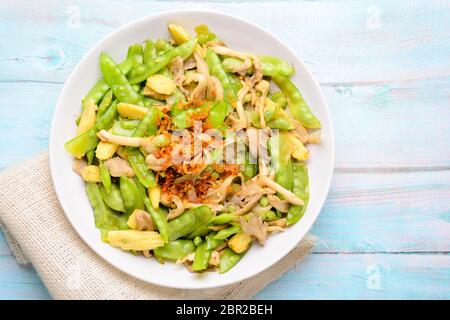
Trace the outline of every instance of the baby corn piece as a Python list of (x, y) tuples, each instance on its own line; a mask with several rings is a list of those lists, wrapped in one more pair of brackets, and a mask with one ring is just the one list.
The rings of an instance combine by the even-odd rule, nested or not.
[(115, 153), (118, 149), (119, 145), (111, 143), (100, 141), (96, 149), (96, 155), (97, 159), (102, 160), (107, 160), (111, 158)]
[(130, 229), (137, 230), (136, 214), (137, 215), (144, 210), (139, 209), (135, 209), (131, 215), (129, 217), (127, 221), (127, 224)]
[(309, 157), (309, 152), (308, 150), (298, 138), (290, 134), (289, 133), (289, 138), (291, 142), (292, 146), (292, 157), (300, 161), (306, 161)]
[(158, 100), (164, 100), (168, 97), (167, 96), (159, 93), (153, 90), (147, 86), (145, 86), (142, 92), (142, 93), (144, 96), (148, 96)]
[(93, 100), (89, 100), (84, 103), (84, 109), (81, 115), (79, 124), (77, 130), (76, 134), (79, 135), (85, 132), (90, 129), (95, 125), (96, 119), (96, 112), (98, 108), (96, 104), (95, 104)]
[(177, 44), (181, 44), (191, 39), (191, 35), (187, 32), (188, 31), (181, 26), (176, 24), (169, 24), (168, 27), (168, 29), (171, 35)]
[(148, 194), (152, 204), (153, 208), (157, 209), (158, 207), (159, 209), (160, 198), (161, 194), (161, 190), (159, 186), (154, 187), (148, 188)]
[(135, 250), (139, 251), (146, 250), (150, 250), (154, 249), (158, 247), (164, 246), (164, 242), (162, 238), (158, 232), (150, 231), (123, 230), (114, 230), (108, 232), (108, 241), (112, 246), (121, 248), (123, 250)]
[(252, 241), (252, 236), (248, 234), (243, 232), (240, 232), (236, 234), (228, 241), (228, 245), (234, 252), (239, 253), (241, 253), (247, 250), (249, 247)]
[(101, 178), (100, 169), (98, 166), (93, 165), (89, 165), (84, 168), (83, 167), (82, 174), (81, 174), (83, 179), (87, 182), (101, 182)]
[(139, 120), (143, 119), (148, 110), (147, 108), (127, 103), (122, 103), (122, 102), (117, 105), (117, 109), (120, 115), (120, 116), (125, 117), (130, 119)]

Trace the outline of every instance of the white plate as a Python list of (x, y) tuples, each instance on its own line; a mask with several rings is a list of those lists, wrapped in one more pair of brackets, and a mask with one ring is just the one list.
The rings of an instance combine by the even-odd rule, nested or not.
[[(193, 10), (167, 12), (142, 18), (123, 26), (102, 40), (86, 54), (70, 75), (59, 97), (53, 118), (50, 139), (50, 160), (52, 176), (57, 195), (67, 217), (82, 239), (97, 253), (108, 262), (129, 275), (148, 282), (168, 287), (194, 289), (218, 287), (234, 283), (255, 275), (271, 266), (293, 249), (309, 230), (318, 216), (328, 193), (334, 165), (334, 140), (331, 120), (327, 104), (317, 83), (302, 61), (283, 43), (275, 36), (258, 26), (243, 19), (216, 12)], [(323, 142), (319, 145), (310, 146), (311, 156), (309, 163), (310, 188), (311, 198), (304, 217), (295, 225), (280, 233), (270, 236), (264, 247), (255, 244), (239, 263), (227, 273), (221, 275), (217, 273), (209, 272), (198, 274), (189, 273), (184, 267), (172, 263), (160, 264), (155, 260), (132, 255), (101, 242), (99, 231), (95, 228), (92, 210), (85, 192), (84, 183), (71, 168), (74, 159), (64, 150), (64, 143), (74, 137), (76, 129), (75, 120), (79, 113), (81, 99), (101, 76), (98, 64), (100, 52), (107, 52), (117, 61), (122, 61), (130, 44), (152, 38), (168, 37), (167, 22), (176, 22), (181, 24), (194, 34), (193, 29), (197, 24), (205, 24), (232, 48), (259, 54), (275, 55), (293, 63), (297, 72), (293, 80), (299, 88), (308, 104), (323, 124), (322, 134)]]

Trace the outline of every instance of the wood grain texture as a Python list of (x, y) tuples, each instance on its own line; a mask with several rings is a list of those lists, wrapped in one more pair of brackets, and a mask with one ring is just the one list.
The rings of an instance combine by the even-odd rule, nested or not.
[[(336, 142), (336, 169), (329, 198), (312, 232), (321, 238), (310, 257), (260, 293), (257, 297), (265, 299), (289, 298), (320, 299), (386, 298), (393, 299), (450, 298), (450, 201), (450, 63), (450, 3), (446, 1), (346, 1), (239, 1), (239, 14), (236, 1), (183, 2), (167, 1), (18, 1), (6, 0), (0, 6), (0, 150), (0, 168), (8, 167), (47, 147), (51, 116), (59, 93), (70, 72), (91, 46), (117, 27), (146, 14), (177, 8), (210, 8), (242, 16), (267, 28), (289, 44), (306, 63), (320, 83), (329, 104), (335, 128)], [(0, 236), (0, 298), (16, 299), (31, 298), (50, 298), (34, 270), (17, 267), (4, 241)]]

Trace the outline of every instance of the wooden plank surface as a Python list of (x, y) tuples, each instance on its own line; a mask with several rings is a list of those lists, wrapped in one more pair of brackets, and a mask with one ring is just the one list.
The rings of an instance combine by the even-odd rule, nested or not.
[[(320, 240), (309, 258), (260, 293), (257, 297), (270, 299), (283, 298), (414, 298), (450, 299), (449, 247), (450, 243), (450, 64), (450, 5), (448, 1), (361, 1), (248, 1), (239, 3), (227, 1), (192, 3), (165, 1), (77, 1), (17, 1), (7, 0), (0, 5), (0, 146), (4, 151), (0, 157), (0, 168), (8, 167), (47, 147), (51, 115), (58, 95), (67, 76), (88, 49), (104, 36), (119, 26), (145, 14), (176, 8), (209, 8), (240, 15), (267, 28), (289, 44), (304, 60), (319, 81), (330, 106), (336, 133), (336, 170), (328, 200), (313, 230)], [(50, 298), (34, 270), (17, 267), (4, 242), (0, 237), (0, 298)]]

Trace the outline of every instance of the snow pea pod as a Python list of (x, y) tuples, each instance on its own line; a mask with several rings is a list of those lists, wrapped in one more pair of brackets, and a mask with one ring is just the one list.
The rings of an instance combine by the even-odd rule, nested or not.
[(224, 240), (222, 239), (215, 239), (214, 237), (216, 234), (216, 232), (211, 232), (206, 238), (206, 249), (211, 250), (212, 250), (220, 246), (224, 243)]
[(277, 85), (286, 97), (288, 108), (293, 117), (297, 120), (306, 128), (316, 129), (321, 128), (321, 123), (317, 118), (312, 112), (304, 100), (300, 92), (292, 82), (286, 77), (277, 73), (272, 76), (272, 79)]
[(70, 153), (73, 157), (79, 158), (83, 157), (88, 151), (95, 149), (98, 143), (99, 139), (97, 136), (97, 130), (95, 127), (90, 129), (83, 134), (79, 135), (65, 143), (64, 147), (65, 147), (66, 151)]
[(195, 271), (201, 271), (207, 268), (208, 266), (212, 251), (212, 249), (208, 249), (207, 246), (206, 242), (204, 242), (196, 248), (194, 260), (192, 266), (192, 270)]
[(138, 187), (133, 179), (128, 178), (124, 176), (120, 176), (120, 189), (124, 202), (125, 208), (127, 213), (130, 213), (134, 211), (134, 209), (144, 209), (144, 204), (142, 198), (141, 192), (140, 192)]
[(157, 185), (155, 177), (153, 172), (146, 164), (144, 155), (136, 148), (128, 148), (127, 150), (128, 160), (134, 171), (139, 181), (145, 188), (154, 187)]
[(219, 40), (215, 34), (211, 32), (207, 26), (203, 24), (196, 26), (195, 29), (197, 36), (198, 40), (200, 44), (204, 44), (211, 41), (219, 41)]
[(304, 205), (291, 205), (288, 212), (287, 219), (287, 225), (291, 225), (294, 224), (300, 220), (304, 213), (308, 204), (309, 198), (309, 186), (308, 171), (305, 163), (299, 162), (294, 162), (293, 166), (294, 184), (293, 189), (293, 193), (298, 197), (304, 201)]
[(159, 38), (159, 39), (156, 40), (155, 45), (156, 54), (159, 55), (161, 55), (170, 50), (174, 48), (167, 40)]
[(221, 82), (224, 92), (224, 101), (231, 105), (237, 100), (237, 93), (234, 89), (226, 72), (223, 67), (222, 63), (220, 59), (216, 53), (210, 49), (208, 49), (205, 58), (207, 64), (209, 69), (210, 75), (214, 76)]
[(142, 64), (144, 59), (144, 54), (143, 50), (142, 45), (138, 44), (134, 44), (130, 46), (127, 53), (127, 59), (137, 59), (135, 60), (137, 64)]
[(185, 257), (189, 254), (195, 251), (196, 247), (192, 240), (179, 239), (169, 242), (165, 246), (154, 249), (154, 254), (156, 258), (160, 261), (168, 260), (172, 262)]
[(142, 104), (142, 96), (133, 89), (130, 83), (111, 57), (105, 53), (102, 53), (100, 59), (100, 67), (106, 82), (109, 86), (119, 101), (128, 103), (137, 104)]
[(155, 135), (158, 129), (158, 123), (161, 117), (161, 113), (158, 108), (152, 107), (151, 107), (132, 134), (133, 137), (142, 137), (147, 133), (150, 135)]
[[(84, 98), (83, 101), (86, 101), (90, 99), (94, 101), (97, 104), (107, 92), (110, 88), (106, 81), (102, 78), (92, 87), (88, 93)], [(125, 75), (127, 75), (132, 69), (134, 67), (138, 65), (138, 61), (137, 61), (133, 58), (131, 59), (127, 59), (118, 65), (119, 68), (121, 72)]]
[(97, 118), (101, 117), (111, 104), (112, 100), (113, 94), (111, 90), (108, 90), (107, 92), (101, 101), (101, 102), (99, 105), (96, 116)]
[(212, 210), (207, 206), (199, 206), (188, 211), (184, 213), (178, 217), (172, 220), (168, 223), (169, 227), (169, 241), (175, 240), (182, 237), (190, 234), (208, 222), (212, 216)]
[(267, 126), (270, 128), (274, 129), (287, 130), (292, 130), (296, 128), (287, 114), (279, 113), (274, 116), (275, 117), (268, 122), (267, 121)]
[(232, 225), (232, 226), (226, 229), (220, 230), (215, 236), (214, 234), (214, 239), (218, 240), (222, 240), (226, 239), (231, 236), (241, 231), (241, 229), (239, 225), (237, 223), (236, 225)]
[(221, 255), (219, 269), (219, 273), (222, 274), (228, 271), (237, 264), (242, 257), (244, 253), (238, 254), (229, 248), (225, 248), (222, 253)]
[(233, 73), (227, 73), (228, 78), (233, 89), (236, 94), (237, 94), (242, 87), (242, 83), (240, 81), (239, 76)]
[(279, 107), (284, 109), (287, 103), (286, 98), (282, 92), (280, 91), (276, 91), (278, 92), (273, 93), (271, 97), (271, 100), (276, 103)]
[(177, 112), (177, 113), (172, 119), (173, 124), (178, 128), (183, 129), (188, 128), (193, 126), (196, 119), (201, 119), (207, 117), (207, 115), (212, 106), (212, 102), (206, 102), (198, 108), (192, 108)]
[(171, 240), (175, 240), (177, 239), (169, 239), (170, 237), (170, 229), (168, 221), (167, 223), (167, 218), (165, 213), (163, 209), (159, 208), (155, 209), (152, 204), (150, 199), (146, 196), (142, 197), (145, 206), (151, 217), (159, 232), (165, 243), (167, 243)]
[(288, 136), (282, 133), (279, 134), (279, 135), (269, 138), (269, 147), (271, 158), (273, 168), (275, 172), (275, 181), (282, 186), (288, 190), (292, 190), (293, 184), (292, 162), (291, 157), (291, 146), (290, 141)]
[(103, 201), (112, 209), (118, 211), (123, 212), (127, 211), (125, 209), (124, 200), (121, 193), (120, 188), (116, 184), (112, 184), (109, 192), (108, 193), (105, 187), (99, 187), (100, 191)]
[(103, 161), (100, 161), (99, 164), (100, 169), (100, 173), (102, 184), (108, 194), (111, 190), (112, 183), (111, 181), (111, 177), (107, 167), (104, 165)]
[(131, 71), (129, 76), (129, 80), (131, 84), (139, 83), (145, 80), (150, 76), (154, 74), (169, 64), (174, 57), (180, 56), (184, 59), (187, 59), (192, 53), (197, 43), (197, 39), (192, 39), (179, 46), (171, 49), (159, 56), (158, 56), (144, 64), (135, 68)]
[(228, 214), (224, 213), (226, 214), (221, 214), (216, 216), (210, 220), (210, 224), (214, 225), (218, 225), (225, 224), (233, 222), (237, 220), (237, 216), (232, 214)]
[(295, 70), (293, 65), (280, 58), (272, 56), (264, 55), (258, 56), (258, 57), (262, 65), (263, 73), (264, 76), (273, 76), (276, 72), (286, 77), (290, 78), (295, 74)]
[(209, 112), (208, 116), (206, 120), (206, 125), (211, 128), (217, 128), (224, 123), (225, 117), (227, 116), (228, 110), (228, 106), (225, 102), (221, 101), (217, 101), (212, 107)]
[[(241, 66), (244, 62), (245, 61), (236, 58), (228, 57), (230, 58), (225, 58), (222, 62), (224, 69), (227, 73), (233, 73), (234, 68)], [(254, 73), (254, 70), (252, 65), (247, 71), (247, 74), (250, 75)]]
[(148, 62), (156, 56), (156, 51), (155, 46), (152, 40), (151, 39), (147, 39), (149, 40), (146, 40), (144, 49), (143, 54), (143, 62), (146, 63)]
[(98, 131), (111, 128), (117, 115), (118, 114), (117, 109), (118, 100), (116, 99), (103, 114), (101, 117), (97, 118), (96, 122), (95, 127)]

